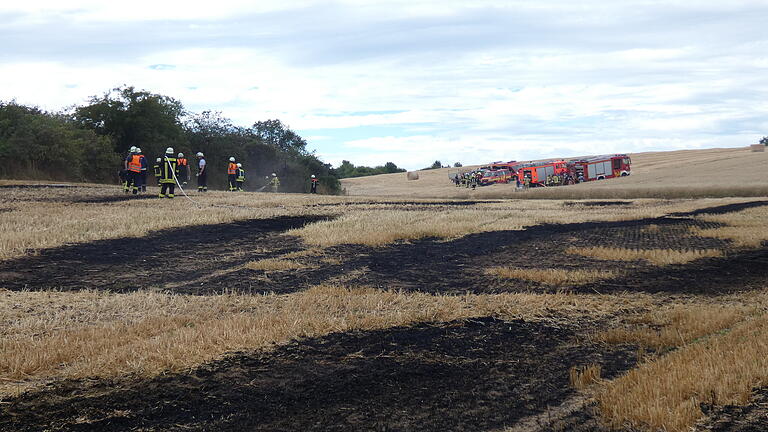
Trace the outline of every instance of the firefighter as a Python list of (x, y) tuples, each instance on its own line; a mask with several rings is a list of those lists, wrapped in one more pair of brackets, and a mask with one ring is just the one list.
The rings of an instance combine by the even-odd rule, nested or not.
[(128, 176), (126, 186), (126, 193), (130, 191), (134, 194), (138, 194), (141, 171), (141, 158), (137, 151), (138, 150), (134, 147), (131, 154), (126, 159), (125, 163)]
[(157, 185), (159, 188), (160, 184), (161, 168), (162, 162), (162, 158), (157, 158), (155, 164), (153, 165), (154, 175), (156, 179)]
[(161, 189), (158, 197), (164, 198), (162, 197), (174, 198), (174, 194), (176, 182), (174, 177), (178, 172), (177, 160), (174, 156), (173, 148), (169, 147), (166, 151), (166, 153), (161, 163), (161, 172), (160, 179)]
[(202, 152), (197, 152), (196, 156), (198, 160), (198, 169), (197, 178), (198, 188), (198, 192), (207, 192), (207, 176), (206, 161)]
[(245, 172), (242, 168), (242, 164), (241, 163), (237, 163), (237, 175), (236, 180), (237, 190), (239, 191), (243, 191), (243, 186), (245, 179)]
[(526, 174), (524, 177), (524, 188), (526, 189), (530, 188), (532, 179), (531, 180), (531, 176), (527, 173)]
[(559, 186), (560, 184), (560, 176), (558, 175), (553, 175), (552, 179), (553, 185), (554, 186)]
[(123, 161), (123, 167), (122, 171), (121, 180), (123, 180), (123, 187), (126, 194), (130, 192), (131, 186), (132, 177), (128, 167), (129, 162), (137, 147), (131, 146), (126, 157)]
[(186, 186), (187, 183), (190, 176), (190, 170), (187, 158), (185, 157), (183, 153), (178, 153), (177, 157), (178, 175), (178, 180), (180, 184)]
[(272, 173), (271, 177), (272, 177), (269, 183), (269, 185), (271, 188), (272, 192), (277, 193), (280, 185), (280, 181), (276, 174), (277, 173)]
[(140, 185), (137, 185), (141, 192), (146, 192), (146, 181), (148, 165), (146, 158), (142, 153), (141, 148), (137, 147), (136, 150), (137, 153), (140, 157), (141, 169), (140, 173), (139, 178)]
[(229, 191), (236, 191), (237, 166), (235, 162), (235, 158), (230, 156), (227, 171), (228, 177)]
[(312, 194), (316, 194), (317, 192), (317, 188), (319, 181), (314, 174), (312, 175), (311, 176), (310, 193)]

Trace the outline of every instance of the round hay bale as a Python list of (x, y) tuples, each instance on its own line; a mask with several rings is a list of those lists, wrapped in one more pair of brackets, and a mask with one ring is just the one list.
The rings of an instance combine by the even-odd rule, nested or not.
[(419, 174), (416, 172), (407, 172), (407, 178), (409, 181), (412, 180), (418, 180), (419, 178)]

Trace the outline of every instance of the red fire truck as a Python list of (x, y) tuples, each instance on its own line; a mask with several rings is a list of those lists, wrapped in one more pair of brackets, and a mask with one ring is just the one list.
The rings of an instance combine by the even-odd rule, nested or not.
[(616, 154), (614, 155), (608, 155), (596, 156), (583, 159), (570, 161), (573, 166), (573, 170), (578, 181), (588, 181), (601, 180), (609, 178), (628, 176), (631, 172), (631, 160), (629, 156), (625, 154)]
[(565, 184), (565, 179), (571, 177), (572, 179), (573, 171), (573, 166), (564, 160), (555, 160), (551, 161), (536, 162), (525, 164), (517, 165), (517, 175), (519, 180), (522, 184), (526, 184), (526, 178), (530, 178), (530, 186), (542, 186), (546, 185), (547, 178), (554, 176), (559, 176), (561, 181), (557, 184)]

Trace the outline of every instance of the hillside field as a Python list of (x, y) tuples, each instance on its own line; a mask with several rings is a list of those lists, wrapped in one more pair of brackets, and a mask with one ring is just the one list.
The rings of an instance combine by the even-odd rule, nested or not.
[[(474, 191), (456, 189), (447, 179), (448, 170), (422, 171), (420, 180), (408, 182), (403, 174), (345, 180), (350, 196), (215, 192), (161, 200), (154, 186), (143, 196), (124, 195), (118, 185), (49, 185), (7, 180), (0, 185), (0, 431), (267, 431), (732, 432), (768, 431), (768, 203), (763, 176), (767, 153), (717, 149), (702, 151), (637, 154), (631, 177), (531, 192), (518, 192), (504, 184)], [(718, 183), (731, 171), (743, 189), (728, 189)], [(672, 190), (672, 171), (684, 174)]]
[(435, 198), (612, 198), (666, 196), (674, 197), (727, 196), (768, 196), (768, 152), (751, 152), (749, 148), (729, 148), (723, 149), (687, 150), (630, 154), (633, 163), (631, 176), (603, 181), (596, 181), (550, 190), (533, 190), (524, 193), (515, 190), (514, 185), (493, 185), (472, 191), (455, 188), (448, 178), (449, 174), (475, 167), (455, 168), (417, 171), (420, 180), (408, 181), (405, 173), (389, 174), (366, 177), (343, 179), (342, 186), (350, 196), (377, 196)]

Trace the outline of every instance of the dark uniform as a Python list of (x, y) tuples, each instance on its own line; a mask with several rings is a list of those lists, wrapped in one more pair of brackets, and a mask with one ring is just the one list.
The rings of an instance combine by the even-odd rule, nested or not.
[(229, 191), (236, 191), (237, 189), (236, 181), (237, 177), (237, 166), (235, 162), (230, 161), (228, 167), (227, 173), (228, 175)]
[(207, 166), (204, 157), (199, 156), (198, 165), (198, 171), (197, 178), (198, 188), (198, 192), (207, 192)]
[(245, 171), (240, 167), (238, 167), (237, 170), (236, 185), (236, 189), (239, 191), (243, 191), (243, 186), (245, 179)]
[(178, 171), (177, 160), (172, 153), (165, 155), (162, 162), (160, 180), (161, 189), (158, 197), (163, 197), (174, 198), (176, 180), (174, 178)]
[(141, 166), (140, 176), (140, 183), (139, 187), (142, 192), (146, 192), (146, 183), (148, 164), (145, 156), (141, 153), (139, 153)]
[(183, 157), (179, 157), (177, 160), (178, 169), (178, 173), (177, 177), (180, 183), (184, 185), (188, 182), (188, 162), (187, 158)]
[(130, 191), (134, 194), (138, 194), (140, 186), (141, 178), (141, 156), (137, 154), (130, 154), (126, 160), (127, 162), (127, 171), (126, 192)]
[(317, 188), (319, 181), (316, 177), (312, 177), (311, 180), (310, 189), (310, 193), (315, 194), (317, 193)]

